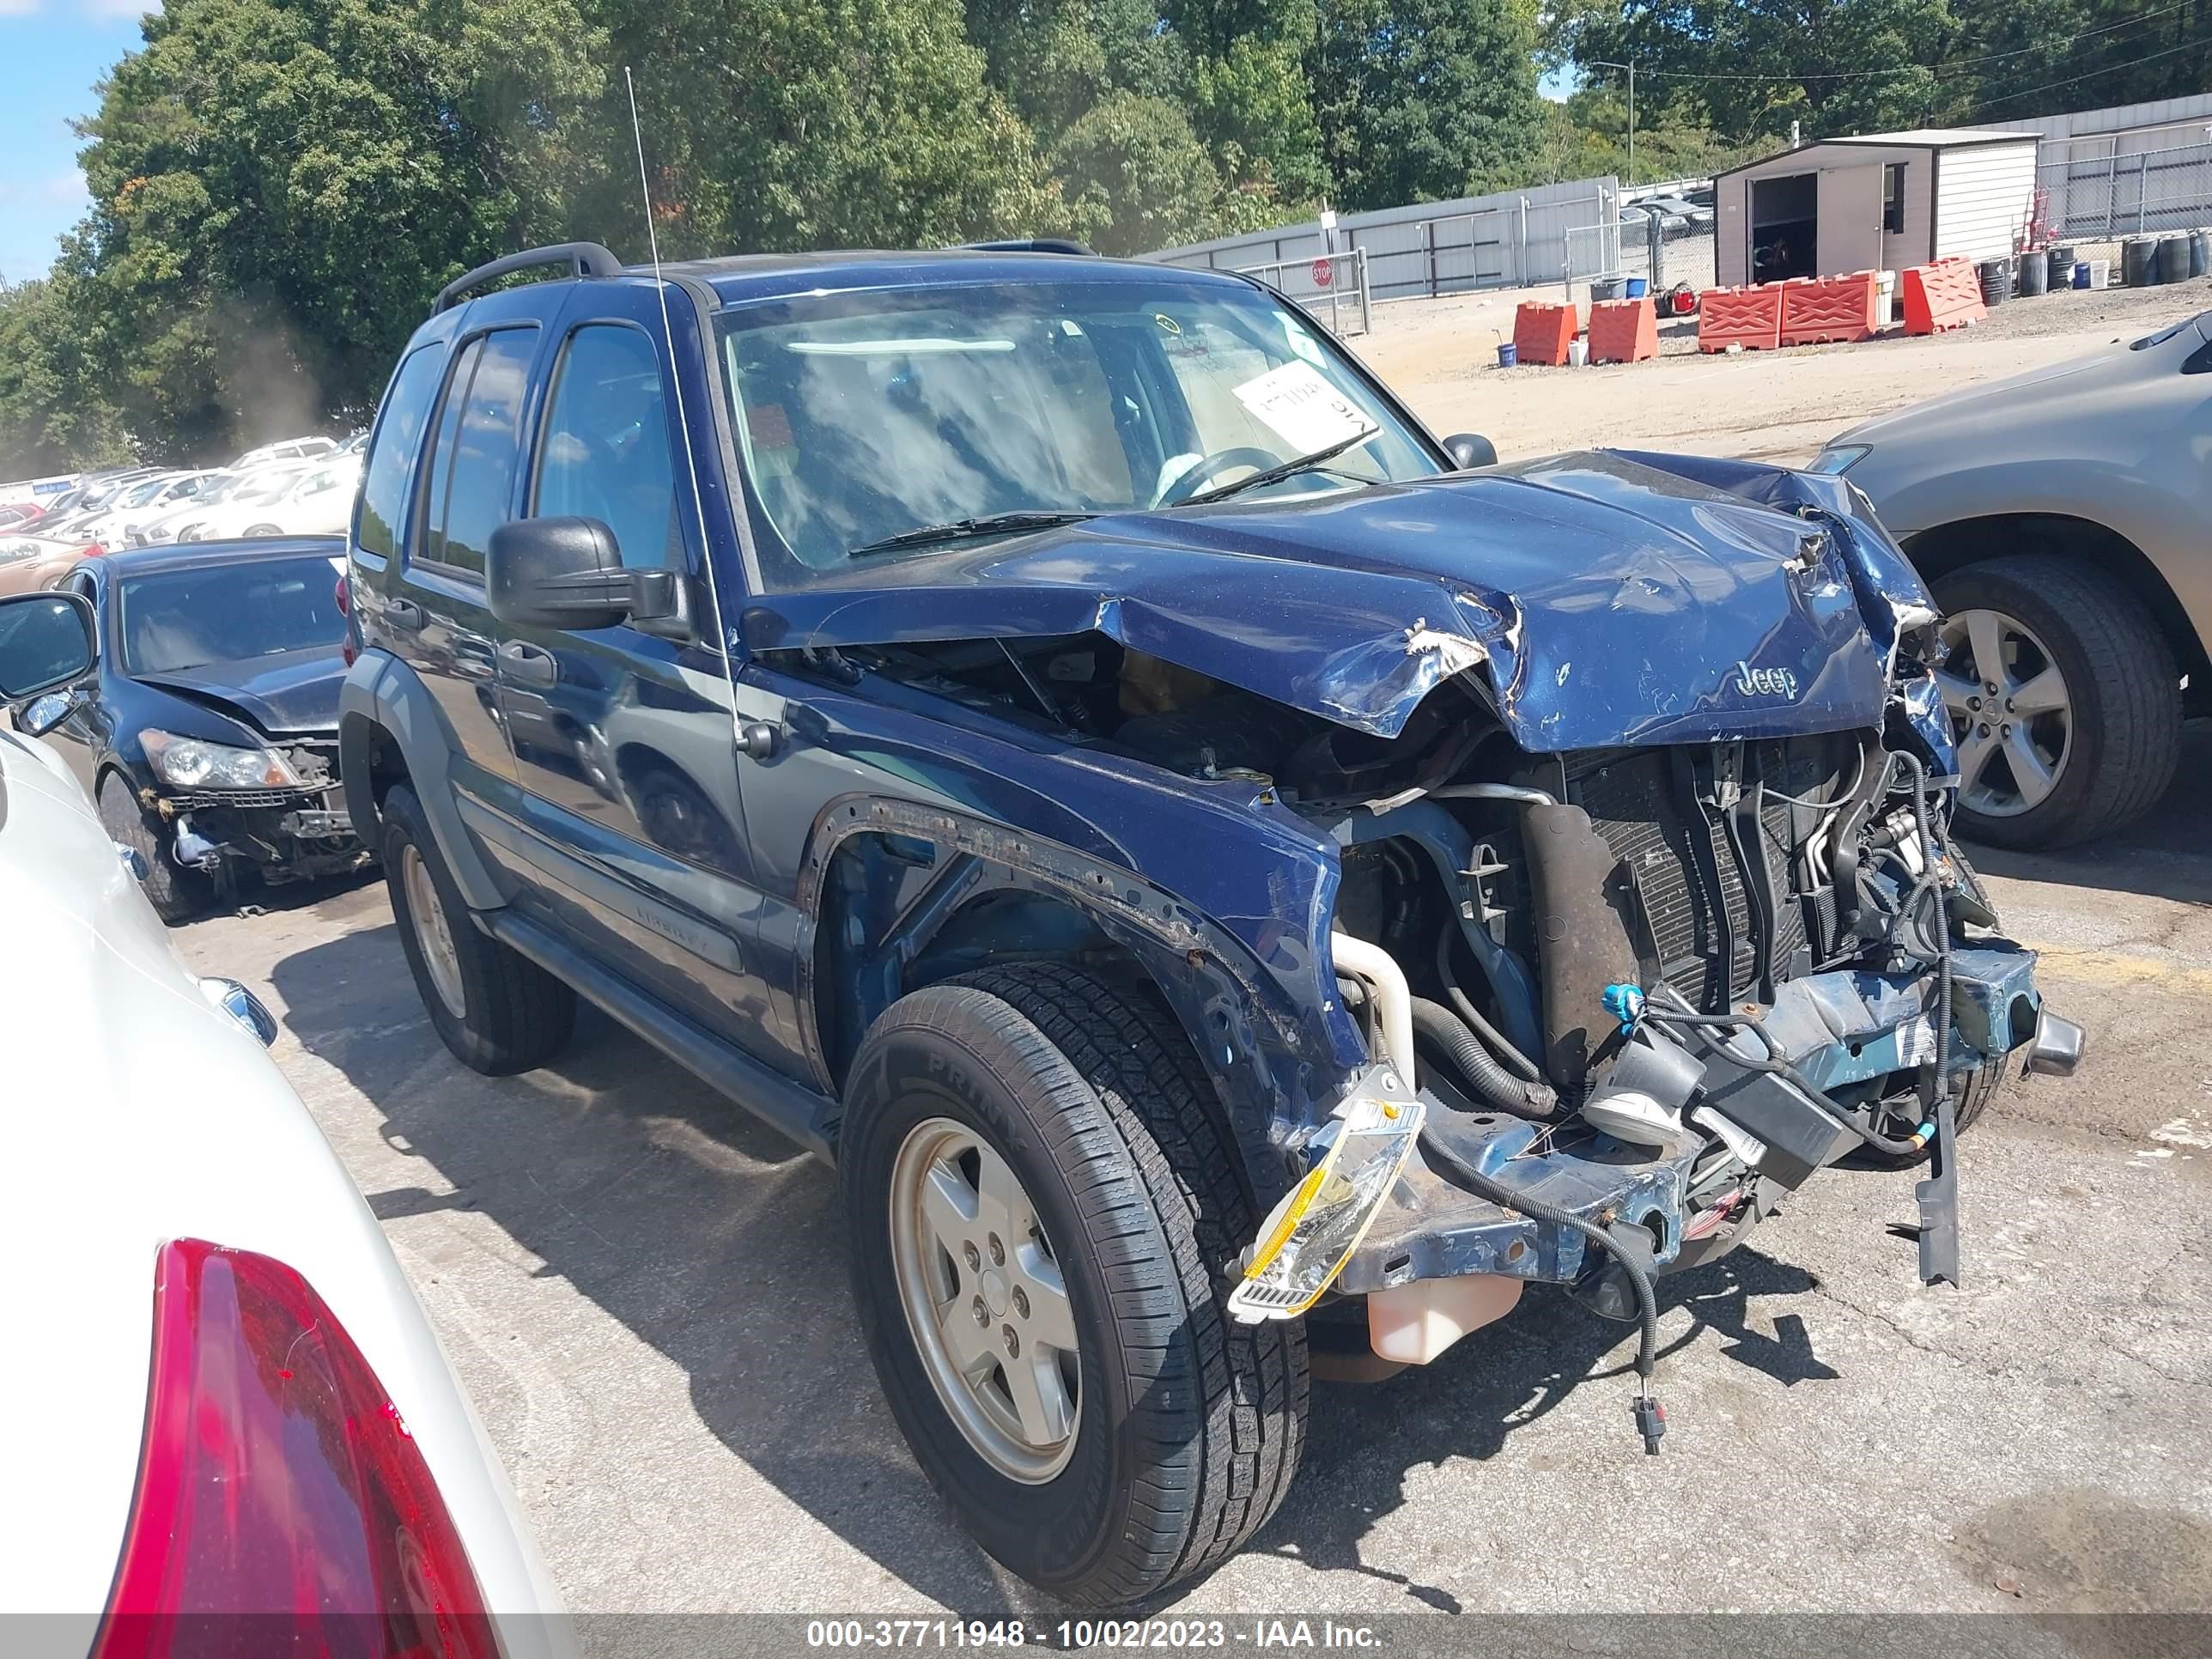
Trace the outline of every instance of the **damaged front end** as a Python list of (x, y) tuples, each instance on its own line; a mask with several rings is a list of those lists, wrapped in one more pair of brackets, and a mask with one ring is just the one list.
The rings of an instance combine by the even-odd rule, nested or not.
[[(1505, 706), (1531, 684), (1510, 667), (1484, 701), (1503, 730), (1410, 790), (1299, 805), (1339, 843), (1344, 875), (1332, 931), (1336, 986), (1384, 1064), (1355, 1082), (1346, 1110), (1363, 1121), (1395, 1090), (1394, 1125), (1418, 1118), (1413, 1151), (1364, 1214), (1347, 1207), (1366, 1184), (1323, 1177), (1298, 1187), (1340, 1193), (1318, 1225), (1279, 1211), (1251, 1253), (1233, 1310), (1248, 1320), (1303, 1311), (1283, 1287), (1327, 1287), (1321, 1318), (1364, 1309), (1368, 1344), (1386, 1360), (1420, 1364), (1511, 1306), (1528, 1281), (1561, 1285), (1596, 1311), (1641, 1323), (1639, 1424), (1655, 1452), (1664, 1419), (1647, 1389), (1655, 1350), (1653, 1278), (1705, 1263), (1741, 1243), (1780, 1196), (1841, 1159), (1929, 1168), (1919, 1185), (1921, 1276), (1959, 1283), (1955, 1138), (2006, 1077), (2073, 1070), (2081, 1033), (2041, 1005), (2032, 952), (2003, 938), (1981, 884), (1949, 839), (1954, 757), (1925, 654), (1935, 614), (1916, 579), (1863, 508), (1832, 482), (1735, 464), (1684, 462), (1695, 495), (1729, 490), (1797, 519), (1810, 583), (1832, 582), (1852, 605), (1882, 690), (1850, 719), (1771, 736), (1715, 732), (1695, 742), (1649, 741), (1632, 722), (1592, 734), (1589, 711)], [(1742, 659), (1711, 667), (1743, 696), (1803, 690), (1790, 665)], [(1567, 726), (1602, 741), (1538, 751), (1528, 736)], [(1312, 1136), (1340, 1165), (1353, 1134)], [(1369, 1140), (1370, 1170), (1388, 1159), (1387, 1145)]]
[[(1955, 1135), (2011, 1074), (2070, 1069), (2081, 1034), (2041, 1007), (2032, 953), (2002, 938), (1984, 890), (1949, 838), (1955, 757), (1931, 669), (1936, 611), (1917, 577), (1849, 483), (1742, 463), (1596, 453), (1440, 479), (1169, 513), (1124, 512), (1006, 544), (951, 550), (898, 574), (854, 572), (748, 608), (742, 643), (793, 672), (1030, 732), (1001, 767), (1045, 754), (1027, 810), (1041, 834), (1086, 845), (1218, 923), (1228, 951), (1194, 950), (1152, 970), (1169, 1000), (1216, 1049), (1207, 1061), (1232, 1112), (1253, 1099), (1279, 1171), (1255, 1166), (1255, 1186), (1285, 1195), (1244, 1254), (1232, 1309), (1247, 1320), (1307, 1316), (1318, 1349), (1358, 1348), (1392, 1364), (1427, 1362), (1538, 1281), (1643, 1325), (1639, 1370), (1655, 1358), (1653, 1280), (1739, 1244), (1779, 1196), (1841, 1158), (1929, 1168), (1921, 1185), (1923, 1275), (1956, 1282)], [(1240, 1003), (1198, 971), (1234, 953), (1251, 966)], [(1648, 1396), (1640, 1419), (1654, 1449), (1662, 1419)]]
[(261, 757), (266, 773), (252, 787), (210, 779), (186, 787), (164, 778), (163, 787), (143, 789), (140, 804), (170, 826), (171, 854), (179, 865), (226, 879), (238, 866), (250, 866), (266, 884), (318, 879), (353, 872), (370, 858), (354, 829), (337, 775), (338, 746), (335, 737), (311, 734), (270, 740), (268, 747), (249, 752)]

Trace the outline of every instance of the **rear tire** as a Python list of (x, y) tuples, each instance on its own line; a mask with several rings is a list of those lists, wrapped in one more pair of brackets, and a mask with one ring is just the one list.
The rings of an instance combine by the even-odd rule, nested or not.
[[(1309, 1391), (1304, 1331), (1297, 1322), (1237, 1326), (1224, 1313), (1224, 1272), (1258, 1225), (1208, 1084), (1181, 1030), (1141, 987), (1121, 987), (1065, 963), (1030, 963), (984, 971), (905, 996), (874, 1023), (854, 1060), (838, 1157), (860, 1321), (890, 1407), (919, 1463), (986, 1551), (1031, 1583), (1075, 1603), (1125, 1604), (1212, 1566), (1240, 1547), (1277, 1507), (1296, 1473)], [(954, 1324), (981, 1297), (988, 1349), (1010, 1291), (990, 1278), (992, 1241), (963, 1268), (964, 1237), (928, 1258), (940, 1276), (916, 1302), (909, 1189), (915, 1146), (963, 1146), (956, 1158), (1000, 1159), (1039, 1230), (1032, 1237), (1062, 1279), (1079, 1382), (1071, 1398), (1072, 1444), (1038, 1452), (1028, 1469), (1009, 1474), (957, 1394), (963, 1370), (1011, 1393), (1012, 1377), (987, 1352), (975, 1372)], [(930, 1182), (965, 1163), (927, 1164)]]
[(576, 999), (572, 989), (517, 952), (477, 929), (427, 826), (420, 804), (407, 785), (392, 787), (382, 805), (383, 835), (380, 850), (401, 942), (424, 1006), (442, 1042), (462, 1063), (485, 1075), (507, 1075), (535, 1068), (550, 1060), (566, 1042), (573, 1029)]
[(111, 771), (99, 781), (97, 798), (98, 815), (112, 840), (133, 850), (143, 865), (142, 889), (161, 921), (174, 927), (202, 916), (211, 901), (214, 885), (202, 871), (178, 866), (173, 856), (173, 836), (166, 826), (142, 807), (123, 775)]
[(247, 538), (274, 537), (283, 534), (282, 527), (272, 524), (258, 524), (246, 528), (241, 534)]
[[(2001, 813), (1973, 810), (1961, 796), (1955, 827), (1969, 841), (2017, 849), (2061, 848), (2111, 833), (2142, 815), (2161, 798), (2178, 766), (2182, 716), (2179, 672), (2170, 644), (2146, 607), (2131, 593), (2083, 561), (2059, 555), (2035, 554), (1983, 562), (1953, 571), (1933, 583), (1934, 595), (1948, 619), (1976, 612), (2016, 619), (2040, 642), (2064, 688), (2070, 730), (2067, 748), (2046, 795), (2028, 807)], [(1993, 709), (1986, 703), (1968, 729), (2004, 725), (1978, 719)], [(1978, 663), (1984, 684), (2004, 678)], [(1968, 713), (1953, 707), (1954, 724)]]

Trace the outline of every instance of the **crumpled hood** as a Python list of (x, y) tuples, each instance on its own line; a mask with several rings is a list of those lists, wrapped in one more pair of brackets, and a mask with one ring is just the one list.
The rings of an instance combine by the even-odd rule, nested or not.
[(1480, 664), (1515, 739), (1531, 751), (1789, 735), (1880, 724), (1900, 606), (1926, 605), (1926, 594), (1893, 547), (1837, 482), (1746, 464), (1596, 453), (1309, 500), (1109, 515), (1069, 529), (881, 563), (860, 562), (822, 586), (756, 601), (744, 613), (743, 639), (752, 650), (1102, 632), (1131, 647), (1355, 728), (1391, 737), (1440, 679)]
[(217, 705), (221, 712), (243, 718), (269, 737), (336, 731), (338, 722), (338, 698), (346, 672), (340, 647), (334, 643), (235, 661), (210, 663), (185, 670), (135, 674), (139, 681), (199, 702)]

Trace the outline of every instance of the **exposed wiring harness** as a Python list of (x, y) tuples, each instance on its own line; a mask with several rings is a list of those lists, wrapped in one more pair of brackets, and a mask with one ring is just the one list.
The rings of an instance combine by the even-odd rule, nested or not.
[(1425, 1127), (1419, 1141), (1425, 1152), (1442, 1163), (1464, 1187), (1509, 1211), (1572, 1231), (1608, 1254), (1621, 1266), (1634, 1291), (1638, 1311), (1639, 1340), (1635, 1368), (1640, 1382), (1633, 1413), (1648, 1455), (1658, 1455), (1666, 1423), (1665, 1411), (1651, 1389), (1658, 1346), (1656, 1294), (1650, 1268), (1599, 1224), (1501, 1182), (1486, 1175)]
[(1444, 1054), (1484, 1103), (1516, 1116), (1542, 1120), (1553, 1116), (1557, 1106), (1557, 1094), (1549, 1085), (1514, 1078), (1453, 1010), (1432, 1000), (1414, 996), (1409, 1004), (1415, 1036), (1425, 1038)]

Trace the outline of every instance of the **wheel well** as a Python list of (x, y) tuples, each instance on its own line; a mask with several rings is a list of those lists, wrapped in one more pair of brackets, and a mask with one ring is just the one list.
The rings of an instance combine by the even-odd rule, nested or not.
[(1057, 960), (1127, 971), (1149, 987), (1141, 963), (1131, 949), (1108, 936), (1094, 918), (1063, 897), (1006, 882), (1007, 872), (914, 836), (864, 832), (840, 844), (821, 890), (809, 995), (824, 1066), (839, 1091), (862, 1035), (884, 1009), (905, 994), (982, 967), (1018, 961)]
[(1901, 545), (1913, 564), (1929, 584), (1968, 564), (2028, 552), (2040, 552), (2073, 559), (2118, 581), (2143, 605), (2169, 643), (2190, 686), (2188, 700), (2192, 713), (2212, 707), (2212, 663), (2185, 611), (2154, 562), (2124, 536), (2092, 520), (2063, 514), (2017, 514), (1975, 518), (1932, 528), (1908, 538)]
[[(411, 781), (401, 742), (387, 727), (365, 715), (353, 713), (343, 717), (341, 723), (340, 778), (360, 831), (367, 840), (374, 834), (374, 824), (364, 817), (362, 806), (372, 807), (380, 817), (384, 801), (393, 786)], [(367, 780), (368, 794), (365, 802), (358, 793), (357, 773)]]

